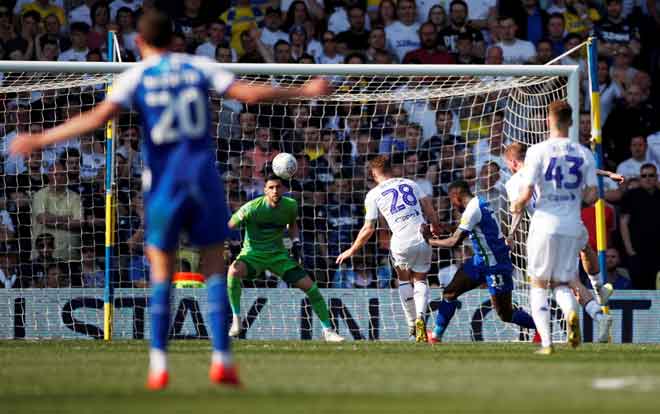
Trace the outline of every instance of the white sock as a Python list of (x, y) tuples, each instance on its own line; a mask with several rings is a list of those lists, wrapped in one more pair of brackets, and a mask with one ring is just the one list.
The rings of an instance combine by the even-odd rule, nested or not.
[(550, 314), (548, 300), (548, 294), (545, 288), (532, 287), (530, 290), (530, 303), (533, 319), (536, 326), (536, 329), (541, 337), (543, 347), (547, 347), (551, 345), (550, 326)]
[(555, 299), (561, 309), (563, 313), (566, 319), (571, 311), (577, 312), (578, 308), (578, 304), (574, 294), (570, 288), (566, 286), (559, 286), (554, 289), (555, 295)]
[(599, 273), (594, 275), (588, 274), (588, 277), (591, 283), (593, 289), (597, 291), (597, 293), (602, 286), (602, 285)]
[(601, 305), (598, 305), (596, 301), (592, 299), (592, 300), (587, 303), (584, 307), (584, 308), (588, 314), (592, 317), (592, 319), (597, 321), (604, 316), (604, 315), (600, 306)]
[(409, 282), (400, 282), (398, 289), (402, 307), (407, 320), (408, 326), (414, 326), (415, 318), (415, 304), (413, 288), (412, 284)]
[(226, 366), (231, 365), (232, 365), (233, 361), (231, 352), (213, 351), (212, 354), (212, 363), (216, 364), (219, 363)]
[(414, 281), (414, 289), (415, 315), (417, 319), (423, 319), (426, 312), (428, 306), (429, 296), (429, 292), (428, 285), (425, 279), (420, 281)]
[(150, 352), (150, 371), (155, 372), (161, 372), (167, 370), (167, 355), (165, 351), (151, 347)]

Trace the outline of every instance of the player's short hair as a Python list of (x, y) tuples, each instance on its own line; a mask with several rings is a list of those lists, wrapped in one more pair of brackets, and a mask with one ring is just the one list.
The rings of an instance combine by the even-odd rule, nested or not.
[(450, 191), (453, 189), (457, 189), (464, 193), (468, 195), (472, 195), (472, 192), (470, 186), (468, 182), (464, 180), (457, 180), (453, 182), (448, 186), (448, 191)]
[(138, 26), (139, 32), (143, 40), (150, 45), (157, 48), (165, 48), (169, 47), (173, 36), (172, 23), (168, 15), (158, 10), (150, 10), (143, 15), (140, 20)]
[(392, 170), (392, 165), (391, 161), (389, 157), (385, 155), (380, 155), (369, 161), (369, 166), (370, 170), (375, 171), (379, 171), (382, 173), (390, 173)]
[(514, 159), (519, 161), (523, 161), (526, 155), (527, 147), (523, 144), (518, 142), (514, 142), (506, 147), (504, 153), (506, 155), (510, 155)]
[(560, 125), (565, 127), (571, 125), (572, 121), (572, 108), (568, 102), (564, 100), (558, 100), (551, 102), (548, 106), (548, 114), (554, 116), (557, 120)]

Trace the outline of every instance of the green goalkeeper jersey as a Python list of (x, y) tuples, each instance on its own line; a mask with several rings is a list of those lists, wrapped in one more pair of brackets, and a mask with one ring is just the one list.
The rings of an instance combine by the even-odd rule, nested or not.
[(288, 224), (293, 223), (297, 217), (298, 206), (295, 199), (288, 197), (282, 197), (277, 207), (270, 207), (267, 202), (265, 196), (261, 196), (245, 204), (232, 216), (231, 221), (244, 229), (244, 239), (242, 252), (272, 253), (286, 251), (283, 242), (284, 232)]

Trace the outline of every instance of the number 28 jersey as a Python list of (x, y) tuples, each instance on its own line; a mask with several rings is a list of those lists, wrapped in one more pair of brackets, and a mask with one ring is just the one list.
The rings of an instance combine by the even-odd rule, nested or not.
[(140, 113), (144, 136), (142, 140), (142, 153), (146, 166), (143, 180), (147, 191), (152, 185), (156, 187), (160, 178), (168, 174), (194, 179), (210, 166), (215, 169), (214, 151), (209, 150), (212, 146), (209, 98), (209, 91), (214, 88), (219, 94), (223, 94), (235, 80), (233, 74), (213, 67), (210, 59), (181, 54), (167, 53), (147, 59), (120, 75), (114, 83), (107, 99), (126, 108), (132, 108)]
[(573, 236), (578, 236), (584, 231), (580, 213), (583, 195), (583, 190), (587, 187), (593, 187), (597, 186), (595, 160), (591, 152), (581, 145), (573, 142), (566, 138), (551, 138), (529, 148), (526, 155), (521, 181), (526, 185), (534, 185), (536, 194), (535, 211), (530, 225), (548, 234), (559, 234)]
[(414, 181), (403, 178), (391, 178), (381, 183), (369, 191), (365, 199), (365, 220), (378, 220), (379, 211), (385, 218), (392, 233), (391, 245), (397, 247), (415, 244), (423, 239), (420, 233), (420, 225), (425, 223), (420, 201), (424, 196), (419, 187)]

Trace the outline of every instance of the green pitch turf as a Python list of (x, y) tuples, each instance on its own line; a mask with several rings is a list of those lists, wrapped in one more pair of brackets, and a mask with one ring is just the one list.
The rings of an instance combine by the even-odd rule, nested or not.
[[(496, 412), (501, 413), (660, 413), (660, 346), (620, 345), (586, 345), (574, 351), (561, 346), (555, 355), (548, 357), (533, 355), (534, 346), (526, 344), (444, 344), (433, 346), (399, 343), (360, 342), (337, 345), (306, 341), (294, 342), (264, 342), (240, 341), (234, 346), (246, 389), (230, 390), (210, 385), (207, 376), (210, 347), (207, 341), (178, 341), (171, 344), (170, 367), (171, 380), (169, 390), (152, 394), (143, 389), (147, 365), (147, 344), (142, 341), (119, 341), (111, 343), (96, 341), (44, 341), (40, 342), (0, 341), (0, 413), (49, 413), (53, 412), (126, 414), (131, 413), (342, 413), (425, 413), (429, 412), (470, 413)], [(611, 379), (603, 385), (613, 389), (597, 389), (598, 379)]]

